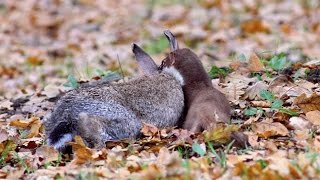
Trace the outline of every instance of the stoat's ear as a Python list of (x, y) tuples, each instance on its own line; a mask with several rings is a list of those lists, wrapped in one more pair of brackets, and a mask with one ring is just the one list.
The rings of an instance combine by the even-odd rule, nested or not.
[(132, 50), (135, 56), (136, 60), (137, 60), (140, 67), (145, 74), (154, 74), (158, 72), (158, 68), (156, 64), (152, 58), (137, 45), (134, 43), (133, 42), (132, 49)]
[(164, 33), (168, 40), (170, 45), (170, 48), (171, 52), (172, 52), (179, 49), (179, 46), (177, 41), (175, 37), (171, 32), (170, 30), (165, 30)]

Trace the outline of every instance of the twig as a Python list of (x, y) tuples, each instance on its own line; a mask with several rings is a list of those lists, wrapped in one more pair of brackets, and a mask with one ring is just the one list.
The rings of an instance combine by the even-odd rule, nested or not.
[(119, 55), (117, 53), (117, 60), (119, 64), (119, 66), (121, 73), (123, 81), (126, 81), (124, 79), (124, 75), (122, 67), (119, 59)]

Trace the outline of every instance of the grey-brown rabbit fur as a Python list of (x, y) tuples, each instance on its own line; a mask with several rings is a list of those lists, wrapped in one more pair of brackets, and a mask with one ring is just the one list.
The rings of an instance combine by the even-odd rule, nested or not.
[(58, 102), (52, 113), (45, 121), (45, 129), (48, 144), (62, 151), (66, 149), (65, 142), (72, 141), (75, 135), (80, 135), (89, 147), (102, 147), (105, 141), (139, 137), (138, 136), (144, 122), (160, 128), (171, 127), (176, 126), (184, 108), (184, 98), (181, 83), (181, 77), (174, 74), (175, 71), (163, 69), (160, 73), (158, 68), (150, 56), (145, 53), (141, 48), (134, 44), (133, 51), (141, 68), (147, 75), (136, 78), (127, 82), (105, 84), (92, 87), (80, 88), (71, 91), (65, 94)]

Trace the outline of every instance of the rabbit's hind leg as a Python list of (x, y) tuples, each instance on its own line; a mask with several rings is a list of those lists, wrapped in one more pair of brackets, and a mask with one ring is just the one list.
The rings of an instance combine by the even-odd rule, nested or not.
[(88, 114), (83, 112), (79, 114), (78, 132), (80, 136), (84, 139), (86, 144), (90, 147), (99, 149), (104, 147), (106, 141), (110, 140), (133, 139), (137, 138), (139, 134), (142, 127), (142, 122), (136, 117), (131, 114), (131, 116), (125, 116), (124, 118), (122, 113), (120, 117), (114, 116), (111, 118), (104, 117)]

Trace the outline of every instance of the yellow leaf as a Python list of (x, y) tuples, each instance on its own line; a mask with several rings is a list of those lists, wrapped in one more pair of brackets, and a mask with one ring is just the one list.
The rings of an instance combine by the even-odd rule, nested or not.
[(84, 141), (83, 140), (80, 136), (76, 135), (74, 139), (75, 139), (75, 142), (68, 142), (69, 145), (71, 145), (73, 150), (75, 154), (75, 157), (73, 161), (72, 160), (72, 164), (80, 165), (90, 161), (93, 160), (93, 151), (85, 145)]
[(20, 128), (30, 128), (29, 135), (28, 133), (27, 138), (31, 138), (37, 136), (39, 133), (42, 126), (42, 124), (39, 118), (37, 117), (31, 117), (31, 118), (27, 120), (23, 120), (17, 119), (13, 120), (10, 122), (10, 126), (12, 126)]
[(40, 118), (35, 117), (31, 118), (33, 119), (31, 124), (30, 125), (31, 127), (28, 135), (27, 138), (31, 138), (37, 136), (39, 134), (41, 126), (42, 126), (42, 124), (39, 119)]
[(219, 125), (215, 128), (211, 129), (204, 133), (205, 140), (206, 142), (211, 141), (215, 141), (223, 144), (228, 142), (231, 138), (231, 134), (234, 132), (237, 132), (239, 129), (239, 127), (235, 125), (230, 125), (226, 126), (218, 124)]
[(25, 128), (29, 127), (29, 126), (32, 122), (29, 120), (25, 120), (15, 119), (17, 120), (13, 120), (10, 122), (10, 126), (12, 126), (20, 128)]

